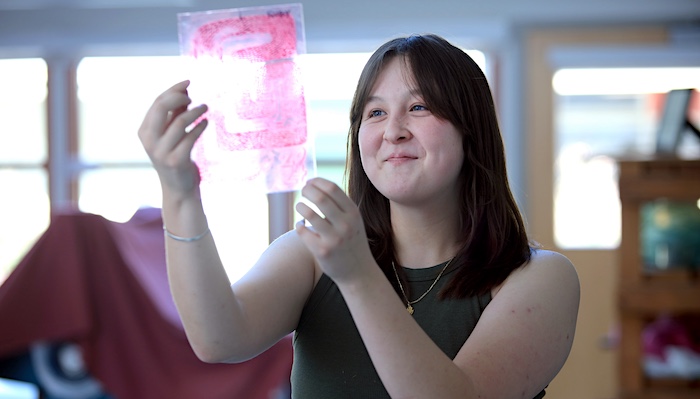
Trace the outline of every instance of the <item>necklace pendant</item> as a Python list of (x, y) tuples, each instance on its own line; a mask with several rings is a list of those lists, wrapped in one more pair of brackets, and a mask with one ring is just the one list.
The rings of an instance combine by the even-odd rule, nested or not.
[(413, 309), (412, 305), (408, 304), (407, 306), (407, 310), (410, 315), (413, 315), (414, 311), (414, 307)]

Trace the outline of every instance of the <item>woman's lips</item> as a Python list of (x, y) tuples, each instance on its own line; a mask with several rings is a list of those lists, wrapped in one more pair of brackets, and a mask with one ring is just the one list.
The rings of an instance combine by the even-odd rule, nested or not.
[(393, 154), (387, 158), (386, 161), (389, 162), (395, 162), (393, 163), (400, 162), (409, 161), (417, 159), (417, 157), (412, 155), (406, 154)]

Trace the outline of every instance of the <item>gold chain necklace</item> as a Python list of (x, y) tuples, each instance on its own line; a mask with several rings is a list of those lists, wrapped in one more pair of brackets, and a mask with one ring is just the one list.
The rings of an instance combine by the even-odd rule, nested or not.
[(423, 299), (434, 287), (443, 274), (454, 258), (454, 257), (448, 261), (442, 269), (427, 291), (422, 294), (419, 298), (413, 301), (409, 300), (404, 290), (396, 268), (394, 263), (392, 260), (392, 267), (399, 285), (402, 294), (407, 305), (406, 309), (411, 316), (414, 312), (414, 309), (412, 305), (417, 303)]

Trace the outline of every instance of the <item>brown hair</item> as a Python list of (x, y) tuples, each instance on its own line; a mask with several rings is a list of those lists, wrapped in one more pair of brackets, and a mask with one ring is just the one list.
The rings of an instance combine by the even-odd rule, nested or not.
[(393, 39), (378, 48), (369, 59), (360, 77), (351, 107), (346, 169), (349, 197), (359, 206), (373, 255), (389, 280), (397, 287), (391, 264), (396, 258), (388, 200), (371, 183), (361, 164), (358, 137), (363, 111), (376, 79), (390, 59), (400, 56), (414, 77), (414, 81), (426, 104), (433, 114), (452, 123), (462, 135), (464, 159), (459, 178), (460, 189), (459, 210), (461, 248), (453, 262), (458, 269), (441, 293), (441, 298), (458, 298), (485, 293), (504, 281), (512, 271), (530, 260), (531, 248), (520, 212), (510, 190), (507, 176), (504, 149), (492, 96), (487, 80), (478, 65), (463, 51), (437, 35), (414, 35), (409, 37)]

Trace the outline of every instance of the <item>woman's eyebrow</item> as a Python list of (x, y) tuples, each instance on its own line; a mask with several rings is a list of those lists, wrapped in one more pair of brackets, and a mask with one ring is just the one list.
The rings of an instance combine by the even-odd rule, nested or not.
[[(375, 95), (371, 95), (367, 97), (366, 104), (369, 104), (375, 102), (380, 102), (385, 101), (383, 97)], [(420, 99), (424, 99), (423, 98), (421, 91), (417, 89), (410, 89), (408, 93), (409, 98), (410, 97), (415, 97)]]
[(382, 101), (383, 98), (379, 96), (373, 95), (372, 95), (367, 98), (366, 103), (367, 104), (374, 102), (378, 102)]

